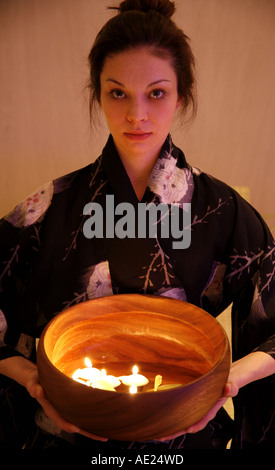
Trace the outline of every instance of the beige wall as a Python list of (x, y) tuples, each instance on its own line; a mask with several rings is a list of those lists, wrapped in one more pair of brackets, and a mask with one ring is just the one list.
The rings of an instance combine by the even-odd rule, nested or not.
[[(110, 0), (0, 0), (0, 133), (0, 215), (4, 214), (42, 183), (87, 164), (98, 156), (107, 136), (107, 130), (104, 125), (96, 136), (90, 132), (86, 98), (83, 91), (88, 71), (86, 59), (98, 28), (114, 13), (105, 8), (114, 2)], [(201, 168), (234, 186), (246, 186), (250, 188), (250, 201), (265, 216), (270, 226), (275, 225), (275, 207), (274, 163), (275, 135), (274, 129), (275, 107), (274, 89), (275, 77), (275, 0), (178, 0), (175, 19), (190, 38), (198, 64), (199, 110), (196, 120), (189, 129), (176, 127), (173, 132), (175, 142), (183, 148), (190, 163)]]

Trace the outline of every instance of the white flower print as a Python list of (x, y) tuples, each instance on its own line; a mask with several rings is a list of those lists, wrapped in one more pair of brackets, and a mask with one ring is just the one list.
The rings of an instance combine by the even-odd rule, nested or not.
[(182, 287), (173, 288), (163, 288), (159, 290), (156, 294), (161, 296), (166, 297), (172, 298), (184, 301), (187, 301), (186, 293), (184, 288)]
[(87, 288), (87, 294), (89, 299), (97, 298), (99, 297), (112, 295), (113, 293), (110, 274), (108, 261), (105, 261), (93, 266), (91, 276), (90, 276)]
[(0, 309), (0, 343), (4, 341), (3, 340), (7, 327), (7, 323), (3, 312)]
[(46, 211), (50, 206), (54, 191), (54, 185), (52, 181), (41, 186), (38, 190), (33, 193), (23, 201), (16, 206), (14, 210), (4, 217), (9, 223), (18, 228), (27, 227), (35, 223), (44, 215)]
[(183, 202), (190, 202), (185, 200), (189, 187), (188, 180), (191, 176), (190, 172), (187, 168), (181, 169), (176, 166), (177, 160), (172, 155), (167, 153), (166, 158), (159, 158), (155, 165), (150, 177), (148, 184), (150, 190), (159, 196), (161, 202), (165, 204), (179, 203)]

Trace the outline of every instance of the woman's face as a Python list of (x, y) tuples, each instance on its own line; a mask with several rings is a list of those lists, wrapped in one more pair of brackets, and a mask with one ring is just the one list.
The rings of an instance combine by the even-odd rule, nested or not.
[(121, 157), (127, 158), (156, 159), (163, 144), (171, 128), (176, 110), (181, 104), (177, 91), (177, 76), (168, 58), (161, 58), (152, 54), (148, 48), (141, 48), (126, 51), (107, 57), (101, 75), (101, 106), (117, 149)]

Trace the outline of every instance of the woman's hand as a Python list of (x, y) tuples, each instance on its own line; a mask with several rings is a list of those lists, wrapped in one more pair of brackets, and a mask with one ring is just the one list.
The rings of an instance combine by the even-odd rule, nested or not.
[(223, 395), (209, 412), (198, 422), (182, 431), (172, 435), (159, 439), (161, 441), (170, 440), (187, 433), (195, 433), (200, 431), (205, 428), (209, 421), (215, 418), (218, 411), (225, 403), (229, 397), (233, 397), (237, 395), (240, 388), (254, 381), (268, 376), (275, 373), (275, 360), (268, 354), (260, 351), (256, 351), (233, 363), (231, 367), (227, 382), (224, 388)]
[(171, 440), (184, 434), (191, 433), (196, 433), (200, 431), (205, 428), (208, 423), (213, 419), (214, 419), (218, 411), (225, 403), (229, 397), (232, 397), (237, 395), (239, 389), (237, 385), (231, 382), (227, 382), (225, 386), (223, 395), (217, 402), (214, 406), (203, 418), (193, 425), (178, 433), (159, 439), (161, 441)]
[(47, 417), (51, 419), (59, 429), (64, 431), (68, 433), (78, 433), (83, 435), (89, 438), (102, 441), (107, 441), (108, 439), (89, 433), (66, 421), (62, 417), (58, 412), (51, 404), (46, 397), (43, 389), (39, 382), (37, 369), (34, 369), (30, 376), (29, 380), (26, 384), (26, 387), (31, 396), (37, 400), (40, 404), (44, 411)]
[(31, 396), (37, 400), (42, 407), (46, 415), (51, 419), (52, 419), (57, 428), (69, 433), (78, 433), (96, 440), (107, 441), (108, 439), (85, 432), (62, 418), (58, 412), (47, 399), (43, 389), (39, 382), (37, 367), (35, 364), (23, 357), (19, 356), (15, 356), (0, 361), (0, 373), (16, 381), (27, 389)]

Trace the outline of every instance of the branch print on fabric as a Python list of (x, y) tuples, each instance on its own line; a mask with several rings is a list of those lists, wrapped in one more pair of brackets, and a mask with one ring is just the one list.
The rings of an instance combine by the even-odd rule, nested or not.
[(169, 260), (169, 256), (164, 253), (156, 237), (156, 243), (153, 248), (156, 248), (156, 251), (150, 254), (151, 261), (148, 267), (146, 266), (142, 268), (147, 270), (144, 275), (139, 277), (140, 279), (144, 279), (143, 292), (146, 293), (148, 289), (152, 288), (154, 287), (154, 283), (152, 279), (152, 275), (156, 272), (163, 277), (162, 286), (165, 287), (171, 287), (170, 279), (176, 277), (172, 273), (172, 266)]
[(241, 276), (244, 271), (247, 271), (247, 273), (250, 273), (251, 265), (255, 262), (260, 263), (260, 259), (264, 252), (259, 248), (257, 253), (251, 252), (249, 253), (245, 250), (243, 254), (238, 253), (236, 249), (232, 250), (236, 253), (230, 256), (231, 260), (231, 263), (232, 271), (224, 278), (229, 280), (230, 281), (233, 277), (237, 277), (239, 280)]
[(88, 297), (87, 292), (82, 293), (74, 292), (74, 296), (72, 300), (71, 301), (63, 302), (64, 306), (64, 310), (78, 303), (83, 302), (88, 300)]
[(220, 212), (221, 207), (225, 205), (229, 205), (230, 201), (232, 199), (231, 195), (230, 197), (223, 201), (221, 198), (219, 198), (217, 206), (212, 209), (211, 208), (210, 206), (207, 207), (207, 211), (206, 212), (203, 216), (199, 218), (198, 215), (195, 215), (193, 220), (191, 224), (191, 226), (186, 227), (186, 229), (193, 228), (195, 225), (203, 223), (208, 223), (207, 218), (212, 215), (221, 215), (221, 210)]
[(3, 292), (2, 281), (5, 275), (11, 276), (11, 266), (14, 261), (17, 263), (18, 261), (18, 253), (20, 246), (21, 245), (16, 245), (15, 247), (11, 249), (11, 256), (8, 260), (3, 262), (3, 263), (5, 266), (5, 267), (0, 276), (0, 292)]
[(266, 277), (266, 279), (262, 280), (261, 287), (259, 292), (260, 294), (266, 289), (270, 290), (272, 281), (275, 280), (275, 241), (273, 241), (273, 244), (268, 246), (268, 251), (263, 257), (262, 263), (264, 264), (268, 263), (269, 267), (268, 269), (265, 269)]
[(255, 321), (256, 319), (263, 318), (267, 318), (267, 315), (265, 311), (262, 298), (265, 292), (270, 292), (272, 288), (271, 286), (273, 281), (274, 284), (275, 278), (275, 243), (273, 240), (273, 244), (268, 245), (268, 250), (262, 258), (261, 269), (260, 269), (255, 288), (252, 306), (251, 309), (251, 313)]
[[(95, 185), (96, 189), (92, 197), (90, 202), (93, 202), (96, 198), (98, 196), (102, 194), (102, 190), (107, 183), (107, 180), (103, 179), (102, 177), (99, 182), (95, 180), (97, 179), (96, 178), (99, 174), (102, 168), (101, 165), (102, 158), (99, 158), (98, 163), (98, 164), (90, 182), (89, 187), (91, 188)], [(65, 261), (72, 250), (75, 250), (77, 245), (77, 240), (79, 233), (82, 233), (83, 225), (85, 220), (87, 216), (82, 214), (81, 219), (81, 220), (77, 229), (71, 233), (72, 237), (72, 241), (69, 247), (66, 247), (65, 252), (66, 250), (66, 254), (61, 261)]]

